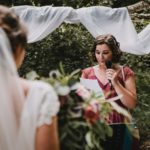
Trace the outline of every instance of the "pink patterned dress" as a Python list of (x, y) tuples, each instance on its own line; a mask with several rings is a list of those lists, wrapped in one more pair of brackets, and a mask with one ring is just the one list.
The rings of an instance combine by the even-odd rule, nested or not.
[[(102, 89), (104, 93), (106, 100), (110, 98), (112, 98), (116, 96), (117, 96), (117, 94), (114, 88), (113, 89), (113, 85), (112, 88), (109, 82), (104, 85), (96, 76), (94, 70), (94, 68), (92, 67), (88, 67), (90, 68), (85, 68), (87, 69), (82, 70), (82, 77), (86, 79), (96, 79), (98, 81), (99, 85)], [(125, 86), (125, 82), (130, 76), (134, 76), (134, 72), (127, 66), (123, 66), (121, 71), (118, 77), (120, 84), (123, 84), (121, 85)], [(115, 111), (114, 111), (110, 114), (109, 119), (109, 124), (115, 124), (122, 123), (124, 122), (124, 118), (123, 115), (120, 114)], [(126, 109), (127, 109), (122, 103), (120, 100), (116, 100), (117, 104)]]

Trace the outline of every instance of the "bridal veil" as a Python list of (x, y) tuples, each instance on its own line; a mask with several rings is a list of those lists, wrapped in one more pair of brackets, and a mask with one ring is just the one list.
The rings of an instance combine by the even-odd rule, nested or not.
[(14, 61), (12, 57), (10, 44), (8, 39), (4, 31), (0, 28), (0, 150), (19, 150), (20, 148), (19, 149), (20, 145), (22, 150), (26, 149), (26, 142), (23, 137), (19, 136), (21, 112), (22, 112), (24, 100), (23, 92), (22, 88), (19, 83), (19, 79)]

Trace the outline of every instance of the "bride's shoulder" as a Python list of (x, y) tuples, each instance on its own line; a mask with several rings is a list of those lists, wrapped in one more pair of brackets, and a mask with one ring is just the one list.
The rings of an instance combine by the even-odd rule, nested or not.
[(42, 81), (39, 81), (35, 80), (37, 81), (29, 81), (29, 83), (30, 87), (39, 88), (39, 89), (43, 89), (47, 90), (52, 89), (52, 86), (51, 85), (47, 83)]
[[(24, 108), (25, 110), (29, 110), (30, 109), (32, 113), (32, 110), (35, 111), (38, 119), (36, 123), (37, 123), (37, 126), (41, 126), (45, 124), (49, 125), (53, 122), (52, 117), (57, 115), (58, 111), (59, 111), (60, 105), (57, 94), (56, 93), (52, 86), (50, 84), (40, 81), (31, 81), (23, 79), (20, 79), (21, 83), (22, 81), (22, 85), (27, 91), (26, 100), (26, 104)], [(34, 106), (34, 110), (33, 109)]]
[(20, 79), (21, 84), (23, 88), (25, 95), (27, 96), (29, 92), (29, 91), (33, 90), (31, 91), (36, 91), (43, 92), (41, 91), (50, 92), (48, 91), (54, 92), (54, 91), (53, 87), (49, 84), (41, 81), (32, 81), (24, 79)]

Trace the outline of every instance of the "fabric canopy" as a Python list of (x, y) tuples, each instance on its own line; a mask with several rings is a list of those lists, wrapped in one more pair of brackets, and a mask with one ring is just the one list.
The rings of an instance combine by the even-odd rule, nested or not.
[(128, 12), (127, 8), (123, 7), (121, 8), (117, 8), (113, 9), (109, 7), (100, 6), (80, 8), (81, 9), (74, 9), (70, 7), (59, 7), (45, 6), (41, 7), (27, 6), (17, 6), (11, 8), (15, 10), (15, 11), (25, 23), (27, 26), (29, 31), (28, 40), (29, 43), (35, 42), (40, 40), (44, 38), (52, 32), (64, 22), (69, 23), (82, 23), (91, 34), (95, 37), (102, 34), (113, 34), (117, 39), (120, 43), (121, 50), (132, 54), (140, 55), (149, 54), (150, 52), (150, 24), (138, 34), (137, 33)]

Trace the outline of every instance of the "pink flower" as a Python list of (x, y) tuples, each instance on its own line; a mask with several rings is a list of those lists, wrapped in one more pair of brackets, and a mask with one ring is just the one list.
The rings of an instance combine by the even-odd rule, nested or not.
[(78, 96), (82, 97), (85, 101), (86, 100), (90, 99), (91, 95), (91, 92), (84, 88), (84, 86), (80, 85), (77, 90), (76, 92)]
[(90, 123), (93, 124), (98, 120), (100, 119), (100, 117), (98, 109), (95, 111), (94, 107), (91, 105), (90, 105), (86, 107), (84, 114), (85, 119)]

